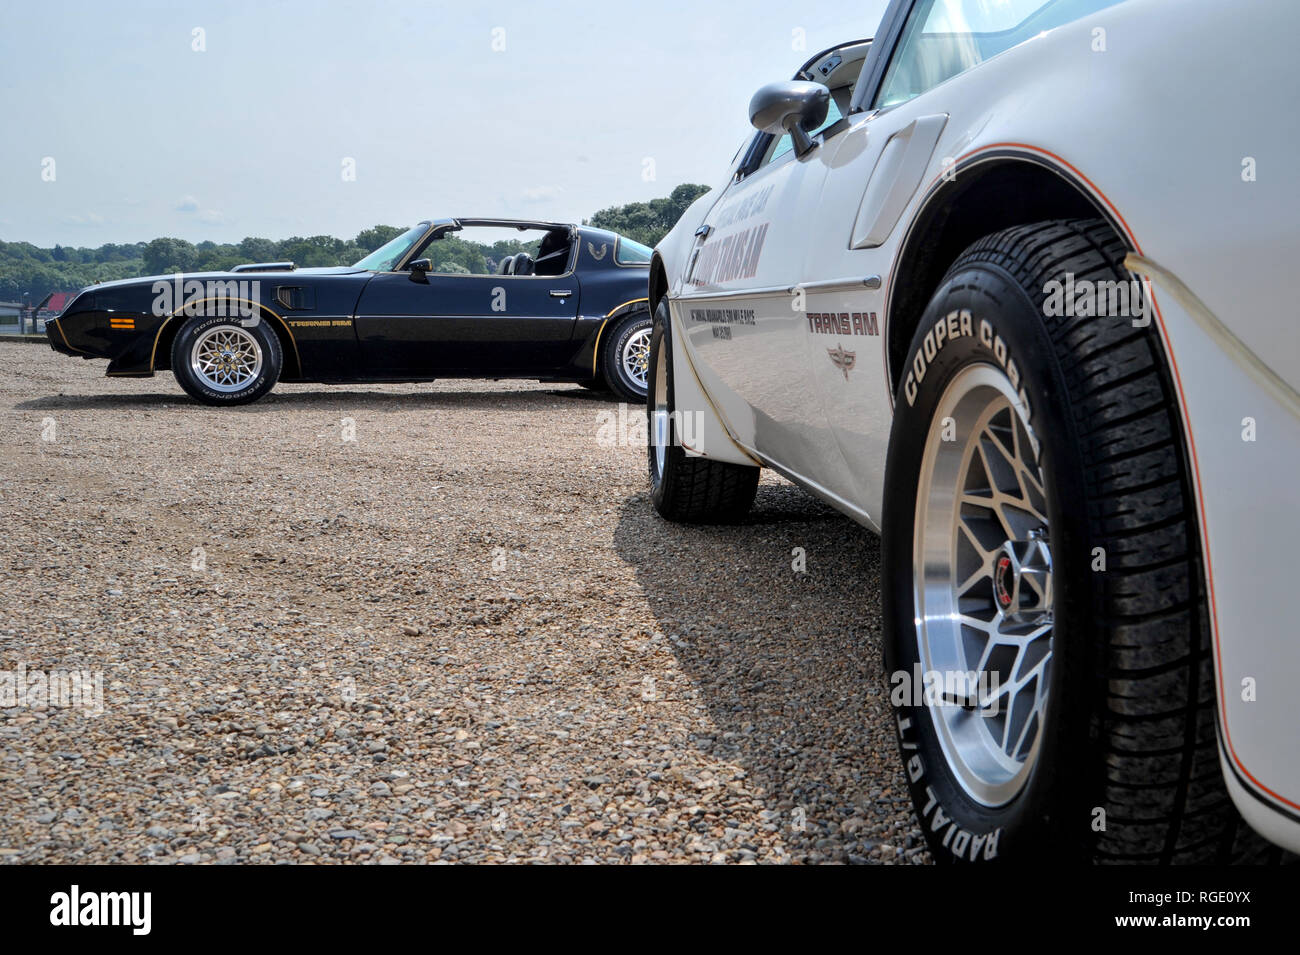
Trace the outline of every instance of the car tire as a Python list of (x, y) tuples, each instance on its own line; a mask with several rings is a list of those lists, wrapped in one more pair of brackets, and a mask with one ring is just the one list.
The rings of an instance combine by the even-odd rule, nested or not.
[(754, 502), (761, 468), (687, 455), (680, 443), (674, 399), (671, 327), (666, 301), (662, 301), (656, 309), (650, 340), (648, 379), (651, 389), (647, 404), (647, 452), (652, 504), (663, 517), (677, 522), (707, 524), (733, 523), (743, 518)]
[(642, 402), (646, 401), (649, 339), (652, 322), (649, 311), (639, 309), (621, 318), (613, 321), (605, 333), (605, 340), (600, 359), (603, 380), (618, 397), (629, 402)]
[(1226, 792), (1219, 764), (1209, 623), (1198, 527), (1176, 397), (1155, 325), (1125, 318), (1048, 316), (1045, 301), (1052, 281), (1129, 281), (1122, 242), (1101, 220), (1071, 220), (1020, 226), (980, 239), (956, 260), (933, 295), (910, 344), (898, 391), (887, 462), (882, 527), (886, 672), (906, 778), (921, 827), (936, 861), (1030, 860), (1177, 863), (1230, 861), (1258, 851), (1261, 841), (1242, 824)]
[(250, 403), (268, 393), (278, 380), (282, 365), (282, 349), (278, 336), (264, 318), (242, 319), (238, 317), (197, 316), (186, 321), (172, 342), (171, 367), (180, 385), (190, 396), (203, 403), (215, 406), (229, 406)]

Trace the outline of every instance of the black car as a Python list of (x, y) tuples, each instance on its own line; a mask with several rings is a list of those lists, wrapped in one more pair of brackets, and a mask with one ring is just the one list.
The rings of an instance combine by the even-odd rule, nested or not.
[[(647, 307), (649, 249), (625, 237), (585, 226), (537, 221), (465, 218), (423, 221), (350, 267), (296, 269), (292, 263), (241, 265), (228, 272), (151, 277), (102, 284), (84, 289), (46, 331), (52, 347), (63, 354), (109, 359), (108, 376), (145, 378), (170, 367), (183, 388), (197, 400), (214, 405), (246, 404), (269, 392), (277, 381), (336, 383), (428, 381), (439, 378), (515, 378), (575, 382), (594, 388), (607, 387), (627, 400), (644, 400), (651, 319)], [(508, 236), (492, 242), (471, 240), (475, 236)]]

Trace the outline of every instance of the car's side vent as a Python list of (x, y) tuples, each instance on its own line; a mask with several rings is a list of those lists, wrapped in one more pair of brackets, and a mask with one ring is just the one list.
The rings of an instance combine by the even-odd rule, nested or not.
[(300, 310), (311, 309), (315, 308), (314, 289), (301, 287), (278, 286), (275, 291), (275, 299), (282, 307), (288, 310)]

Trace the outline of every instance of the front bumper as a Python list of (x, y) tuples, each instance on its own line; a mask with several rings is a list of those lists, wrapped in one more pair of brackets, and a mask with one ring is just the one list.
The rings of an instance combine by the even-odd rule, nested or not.
[(68, 344), (56, 317), (45, 321), (45, 334), (52, 349), (58, 353), (71, 356), (77, 354)]

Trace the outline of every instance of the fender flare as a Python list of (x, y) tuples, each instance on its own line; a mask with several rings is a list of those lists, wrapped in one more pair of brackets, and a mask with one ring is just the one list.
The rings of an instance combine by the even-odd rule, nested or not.
[[(302, 364), (296, 341), (284, 318), (264, 304), (245, 299), (236, 299), (226, 298), (221, 300), (226, 303), (235, 302), (251, 306), (258, 310), (259, 315), (264, 314), (269, 316), (277, 322), (292, 345), (295, 364), (300, 375), (302, 371)], [(188, 308), (210, 301), (214, 301), (218, 299), (205, 298), (185, 304), (171, 313), (158, 327), (150, 353), (149, 368), (150, 375), (155, 372), (157, 348), (163, 333), (173, 319), (179, 316), (183, 319), (196, 316), (181, 314)]]
[(600, 347), (603, 334), (610, 322), (640, 310), (650, 313), (648, 297), (641, 297), (621, 303), (606, 313), (596, 334), (592, 350), (592, 376), (596, 378), (599, 374)]

